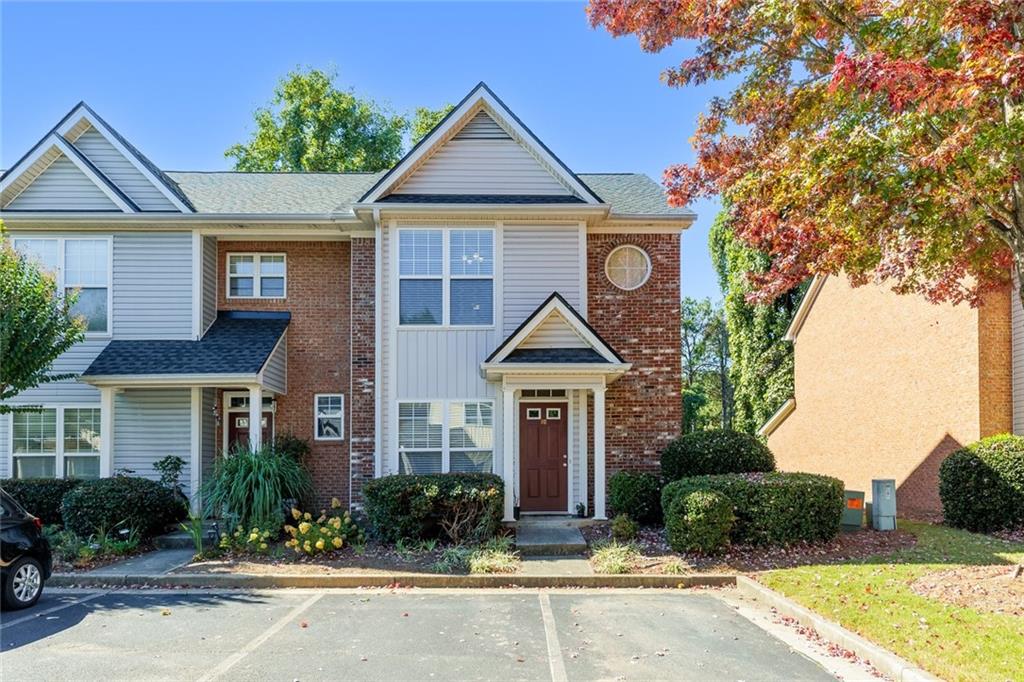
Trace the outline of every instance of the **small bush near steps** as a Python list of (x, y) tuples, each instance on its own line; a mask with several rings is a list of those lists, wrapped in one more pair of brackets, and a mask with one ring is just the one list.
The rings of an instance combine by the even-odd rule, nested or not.
[(625, 514), (618, 514), (613, 520), (611, 524), (611, 531), (613, 539), (620, 541), (630, 541), (636, 539), (640, 529), (638, 523)]
[(660, 501), (662, 486), (660, 477), (653, 473), (641, 472), (619, 471), (610, 477), (608, 483), (608, 502), (614, 514), (625, 514), (641, 524), (654, 524), (663, 520)]
[(136, 531), (144, 539), (164, 532), (168, 526), (185, 518), (186, 509), (169, 489), (154, 481), (138, 477), (116, 476), (81, 483), (64, 496), (61, 508), (65, 526), (80, 537), (89, 537), (102, 529), (110, 533), (125, 529)]
[(1004, 434), (986, 438), (956, 451), (944, 460), (940, 467), (939, 478), (939, 492), (945, 520), (949, 525), (977, 532), (989, 532), (1010, 528), (1024, 524), (1024, 437)]
[(42, 520), (44, 524), (62, 526), (64, 522), (61, 513), (61, 504), (65, 495), (84, 481), (80, 479), (70, 478), (61, 479), (39, 478), (30, 478), (26, 479), (5, 479), (0, 482), (0, 487), (14, 498), (26, 511)]
[(642, 558), (641, 554), (635, 544), (613, 541), (597, 543), (593, 548), (590, 560), (595, 572), (602, 574), (624, 574), (632, 572)]
[(661, 460), (662, 475), (667, 482), (675, 481), (686, 477), (735, 473), (775, 471), (774, 457), (768, 447), (751, 435), (730, 430), (709, 430), (691, 433), (675, 439), (662, 451)]
[(716, 554), (727, 547), (734, 520), (732, 502), (719, 493), (708, 490), (699, 490), (672, 497), (665, 511), (667, 540), (670, 547), (677, 552), (695, 552), (703, 554)]

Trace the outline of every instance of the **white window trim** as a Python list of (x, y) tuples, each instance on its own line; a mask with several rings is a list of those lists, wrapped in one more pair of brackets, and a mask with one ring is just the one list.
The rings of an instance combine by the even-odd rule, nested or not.
[[(394, 424), (396, 443), (398, 443), (400, 406), (404, 404), (415, 404), (419, 403), (440, 404), (442, 419), (442, 440), (440, 449), (442, 457), (441, 473), (450, 473), (450, 455), (453, 450), (450, 446), (450, 435), (449, 431), (450, 409), (451, 404), (468, 403), (486, 403), (491, 406), (492, 432), (492, 444), (490, 449), (492, 462), (490, 473), (498, 473), (496, 469), (497, 462), (495, 437), (496, 431), (495, 400), (490, 398), (468, 398), (450, 399), (426, 398), (424, 399), (402, 399), (396, 401)], [(394, 473), (400, 473), (401, 467), (401, 453), (406, 452), (436, 452), (439, 448), (408, 448), (396, 445), (397, 463)], [(485, 448), (455, 448), (454, 452), (476, 452), (485, 451)]]
[[(342, 393), (318, 393), (314, 395), (313, 415), (314, 419), (313, 428), (314, 440), (318, 441), (335, 442), (345, 441), (345, 395)], [(340, 398), (341, 404), (339, 412), (340, 424), (340, 432), (338, 437), (323, 437), (319, 436), (319, 421), (320, 417), (318, 413), (319, 399), (322, 397), (332, 398), (336, 397)]]
[[(495, 329), (499, 312), (497, 279), (499, 254), (498, 245), (498, 230), (492, 225), (475, 225), (471, 224), (459, 225), (444, 224), (415, 226), (404, 225), (396, 230), (394, 257), (396, 278), (394, 289), (397, 312), (395, 323), (400, 330), (457, 330), (461, 329), (478, 330)], [(464, 280), (490, 280), (492, 284), (492, 321), (488, 324), (451, 324), (450, 319), (450, 284), (453, 279)], [(492, 235), (493, 262), (491, 275), (451, 275), (450, 237), (451, 231), (470, 231), (489, 231)], [(401, 280), (442, 280), (442, 319), (440, 324), (433, 325), (423, 324), (402, 324), (400, 320), (401, 312)], [(401, 275), (401, 233), (417, 230), (440, 231), (442, 235), (442, 275)]]
[(57, 290), (63, 295), (66, 289), (65, 282), (65, 247), (67, 241), (105, 241), (107, 245), (107, 329), (103, 331), (85, 331), (84, 339), (96, 339), (109, 338), (113, 336), (113, 272), (113, 240), (112, 236), (59, 237), (42, 235), (38, 236), (21, 234), (23, 235), (13, 237), (13, 243), (16, 250), (20, 241), (52, 241), (57, 242), (57, 267), (56, 278)]
[[(605, 276), (609, 283), (623, 291), (635, 291), (641, 288), (646, 284), (653, 272), (653, 265), (649, 255), (645, 249), (635, 244), (621, 244), (611, 250), (605, 260), (604, 271)], [(609, 273), (609, 265), (612, 258), (616, 253), (627, 248), (639, 251), (645, 260), (646, 264), (646, 274), (640, 283), (633, 287), (623, 287), (616, 283), (611, 277)]]
[[(10, 478), (15, 478), (15, 459), (20, 456), (30, 457), (45, 456), (53, 456), (55, 460), (55, 474), (54, 479), (64, 479), (65, 456), (77, 457), (95, 456), (100, 462), (101, 472), (103, 465), (104, 440), (109, 437), (103, 433), (102, 428), (104, 423), (101, 403), (51, 403), (39, 405), (42, 410), (56, 410), (56, 451), (52, 453), (25, 453), (17, 456), (14, 451), (14, 423), (15, 413), (7, 414), (8, 439), (7, 446), (7, 455), (8, 473)], [(65, 409), (95, 409), (101, 411), (100, 425), (101, 429), (100, 436), (101, 442), (99, 450), (93, 454), (74, 453), (68, 454), (64, 452), (64, 413)]]
[[(225, 299), (250, 300), (255, 299), (266, 300), (283, 300), (287, 298), (288, 292), (288, 265), (287, 254), (282, 252), (228, 252), (225, 257)], [(261, 296), (261, 257), (278, 256), (283, 258), (284, 265), (283, 286), (283, 294), (279, 296)], [(231, 258), (236, 256), (247, 256), (253, 258), (253, 275), (232, 275), (230, 268)], [(253, 281), (253, 296), (247, 296), (231, 295), (231, 281), (233, 277), (251, 277)], [(270, 277), (277, 277), (277, 274)]]

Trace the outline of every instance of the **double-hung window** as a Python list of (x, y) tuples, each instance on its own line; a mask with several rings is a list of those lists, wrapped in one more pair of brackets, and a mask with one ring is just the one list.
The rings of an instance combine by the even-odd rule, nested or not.
[(110, 335), (110, 302), (111, 298), (110, 281), (110, 238), (18, 238), (13, 241), (16, 249), (30, 258), (55, 277), (59, 291), (78, 295), (71, 313), (85, 318), (87, 334)]
[(344, 421), (343, 417), (344, 403), (344, 397), (340, 394), (315, 394), (315, 440), (330, 441), (339, 441), (344, 439)]
[(398, 406), (399, 474), (420, 474), (450, 472), (491, 472), (493, 468), (493, 404), (489, 401), (433, 401), (429, 402), (401, 402)]
[(227, 258), (228, 298), (286, 298), (286, 255), (278, 253), (228, 253)]
[(456, 228), (436, 229), (407, 228), (398, 230), (399, 292), (399, 324), (406, 326), (416, 325), (435, 326), (492, 326), (494, 314), (494, 230), (489, 228)]
[(85, 407), (45, 407), (37, 411), (12, 413), (13, 470), (15, 478), (51, 478), (60, 477), (89, 479), (100, 477), (101, 412), (99, 408)]

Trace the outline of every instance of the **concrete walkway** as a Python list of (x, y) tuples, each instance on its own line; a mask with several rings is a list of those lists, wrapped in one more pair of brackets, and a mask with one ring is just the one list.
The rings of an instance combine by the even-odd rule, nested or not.
[(144, 554), (117, 562), (85, 572), (89, 576), (162, 575), (166, 575), (171, 571), (190, 562), (195, 553), (193, 549), (159, 549)]
[(582, 557), (570, 556), (556, 556), (552, 557), (534, 556), (528, 556), (523, 558), (521, 565), (521, 575), (535, 576), (567, 576), (572, 577), (594, 575), (593, 570), (588, 560)]
[(542, 517), (528, 516), (520, 519), (516, 525), (516, 546), (522, 556), (582, 555), (587, 547), (582, 534), (573, 520), (562, 517)]

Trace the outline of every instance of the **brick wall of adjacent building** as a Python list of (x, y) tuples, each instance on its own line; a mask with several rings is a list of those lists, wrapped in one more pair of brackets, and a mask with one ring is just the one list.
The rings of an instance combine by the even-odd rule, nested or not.
[(351, 503), (355, 506), (361, 506), (363, 484), (374, 477), (375, 439), (375, 331), (375, 239), (356, 238), (351, 241), (351, 388), (350, 411)]
[[(620, 470), (660, 472), (660, 453), (667, 442), (679, 435), (682, 421), (680, 335), (680, 243), (678, 234), (589, 234), (587, 242), (587, 319), (598, 332), (633, 367), (606, 391), (606, 469), (608, 477)], [(609, 282), (605, 274), (605, 261), (611, 250), (625, 243), (644, 249), (652, 261), (652, 274), (644, 285), (634, 291), (623, 291)], [(589, 400), (588, 428), (588, 453), (593, 453), (593, 400)], [(593, 465), (588, 468), (590, 498), (588, 509), (593, 509)]]
[[(356, 401), (351, 395), (350, 357), (349, 353), (351, 304), (350, 267), (351, 246), (346, 242), (252, 241), (220, 241), (219, 246), (218, 308), (222, 310), (270, 310), (291, 312), (291, 320), (287, 333), (287, 394), (277, 397), (275, 420), (276, 434), (289, 433), (309, 441), (312, 450), (309, 463), (318, 505), (325, 505), (335, 496), (347, 505), (350, 497), (349, 434), (352, 422), (351, 409)], [(226, 257), (229, 252), (285, 253), (287, 257), (287, 297), (283, 299), (226, 299)], [(345, 421), (346, 441), (315, 441), (314, 436), (314, 396), (318, 393), (343, 393), (349, 413)], [(219, 394), (219, 405), (224, 405)]]
[(825, 283), (795, 341), (795, 409), (767, 439), (781, 470), (819, 472), (842, 479), (847, 488), (871, 493), (871, 479), (890, 478), (897, 480), (897, 502), (901, 514), (929, 519), (942, 513), (938, 492), (938, 468), (944, 458), (956, 448), (990, 434), (1011, 429), (1009, 317), (1008, 296), (1002, 293), (992, 296), (980, 310), (963, 305), (934, 305), (917, 296), (899, 296), (882, 286), (851, 287), (844, 277), (830, 277)]

